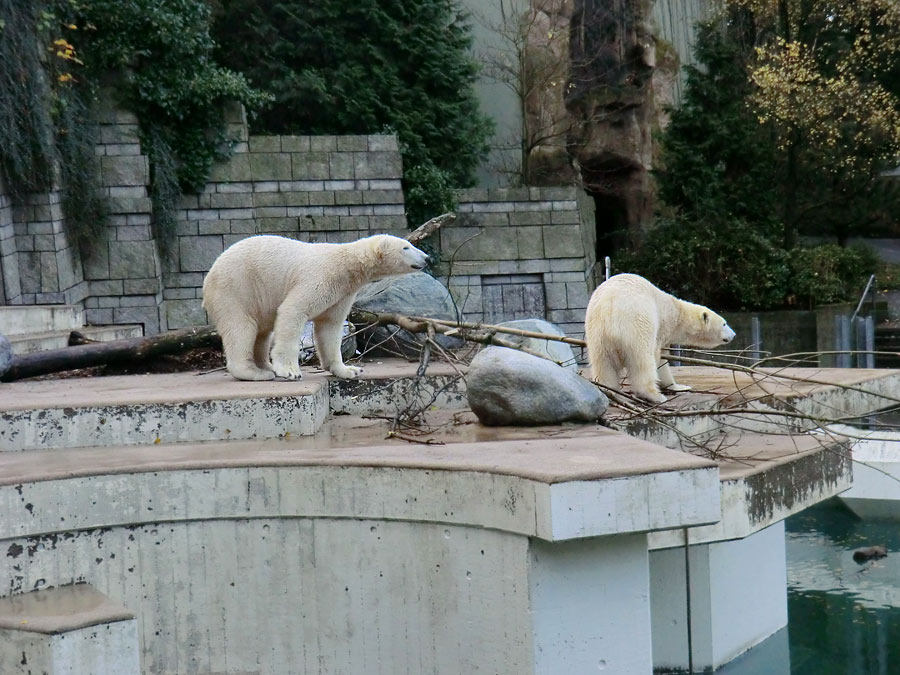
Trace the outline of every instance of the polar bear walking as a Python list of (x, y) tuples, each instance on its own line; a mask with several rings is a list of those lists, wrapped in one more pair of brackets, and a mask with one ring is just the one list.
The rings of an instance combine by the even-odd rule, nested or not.
[(308, 320), (314, 321), (314, 342), (321, 366), (339, 378), (357, 378), (362, 369), (343, 364), (340, 347), (342, 327), (359, 289), (367, 283), (384, 277), (407, 274), (424, 268), (429, 256), (404, 239), (389, 235), (375, 235), (348, 243), (307, 243), (280, 236), (260, 235), (246, 238), (230, 246), (215, 260), (203, 283), (203, 305), (221, 337), (228, 371), (239, 380), (270, 380), (277, 376), (293, 380), (301, 377), (299, 362), (300, 335)]
[(659, 289), (643, 277), (632, 274), (619, 274), (610, 278), (596, 288), (591, 297), (586, 311), (585, 334), (593, 380), (607, 387), (618, 388), (623, 368), (627, 372), (632, 391), (644, 399), (657, 403), (666, 401), (658, 386), (674, 391), (690, 390), (689, 386), (676, 384), (667, 361), (661, 359), (661, 348), (676, 344), (704, 348), (709, 348), (730, 342), (736, 335), (723, 318), (706, 307), (681, 300)]

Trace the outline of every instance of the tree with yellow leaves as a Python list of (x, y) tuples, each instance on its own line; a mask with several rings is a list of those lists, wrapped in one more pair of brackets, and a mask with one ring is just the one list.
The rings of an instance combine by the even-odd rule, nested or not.
[(884, 171), (900, 165), (900, 4), (895, 0), (720, 0), (729, 21), (744, 21), (753, 29), (755, 49), (748, 73), (755, 88), (748, 102), (755, 107), (760, 123), (770, 128), (783, 158), (783, 212), (785, 249), (792, 247), (797, 232), (821, 233), (822, 226), (843, 241), (855, 231), (862, 231), (880, 221), (897, 222), (895, 187), (883, 177)]

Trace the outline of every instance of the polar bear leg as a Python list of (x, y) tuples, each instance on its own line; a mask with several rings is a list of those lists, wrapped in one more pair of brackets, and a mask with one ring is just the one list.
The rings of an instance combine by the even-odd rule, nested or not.
[(276, 376), (292, 380), (302, 378), (299, 363), (300, 339), (308, 317), (308, 308), (303, 298), (303, 291), (296, 290), (287, 296), (278, 308), (273, 330), (271, 356), (272, 367)]
[(342, 332), (343, 324), (355, 299), (355, 295), (344, 299), (321, 314), (314, 319), (314, 342), (321, 367), (329, 371), (336, 377), (347, 379), (356, 379), (361, 373), (363, 369), (353, 366), (348, 366), (343, 363), (341, 351)]
[(220, 318), (216, 324), (223, 343), (227, 370), (235, 378), (241, 380), (257, 381), (274, 379), (275, 375), (271, 370), (261, 368), (255, 363), (254, 354), (254, 345), (257, 338), (257, 325), (254, 319), (246, 315), (235, 314), (227, 317)]
[(674, 381), (674, 377), (671, 371), (668, 361), (664, 359), (661, 359), (658, 367), (659, 383), (660, 388), (673, 392), (690, 391), (692, 386), (679, 384)]
[(260, 369), (272, 371), (272, 365), (270, 357), (270, 352), (273, 333), (270, 329), (269, 331), (262, 331), (258, 333), (255, 340), (253, 353), (254, 357), (254, 362)]
[(620, 389), (620, 377), (621, 369), (612, 357), (603, 350), (597, 350), (588, 357), (591, 364), (592, 380), (606, 387), (616, 389)]
[(626, 365), (628, 372), (631, 389), (635, 394), (646, 400), (656, 403), (661, 403), (667, 400), (665, 396), (660, 393), (658, 386), (657, 360), (659, 360), (658, 353), (654, 356), (655, 348), (651, 345), (634, 345), (635, 353)]

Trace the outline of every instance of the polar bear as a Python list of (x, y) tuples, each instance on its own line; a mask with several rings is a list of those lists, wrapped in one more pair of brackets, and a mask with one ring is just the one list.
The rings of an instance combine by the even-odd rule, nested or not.
[(228, 371), (239, 380), (270, 380), (277, 376), (293, 380), (301, 377), (299, 362), (300, 335), (308, 320), (314, 321), (314, 341), (321, 367), (339, 378), (357, 378), (362, 369), (343, 364), (340, 350), (342, 326), (361, 287), (376, 279), (410, 273), (423, 269), (429, 256), (404, 239), (389, 235), (375, 235), (347, 243), (308, 243), (273, 235), (258, 235), (239, 240), (218, 256), (205, 278), (203, 286), (203, 305), (221, 337)]
[(658, 403), (667, 400), (657, 386), (674, 391), (690, 390), (689, 386), (675, 383), (667, 361), (661, 359), (661, 349), (674, 344), (704, 348), (709, 348), (730, 342), (736, 336), (723, 317), (703, 306), (683, 301), (659, 289), (643, 277), (632, 274), (618, 274), (596, 287), (588, 303), (585, 322), (585, 336), (593, 380), (608, 387), (618, 388), (623, 368), (627, 371), (632, 391), (644, 399)]

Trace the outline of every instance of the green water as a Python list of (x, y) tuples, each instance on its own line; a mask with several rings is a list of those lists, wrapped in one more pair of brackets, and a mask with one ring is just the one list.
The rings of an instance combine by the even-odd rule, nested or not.
[[(900, 674), (900, 521), (861, 521), (842, 506), (839, 500), (833, 499), (786, 520), (786, 549), (787, 559), (790, 671), (793, 675), (883, 675)], [(885, 558), (860, 565), (851, 559), (854, 549), (878, 544), (885, 546), (890, 554)], [(784, 672), (784, 665), (770, 672)]]

